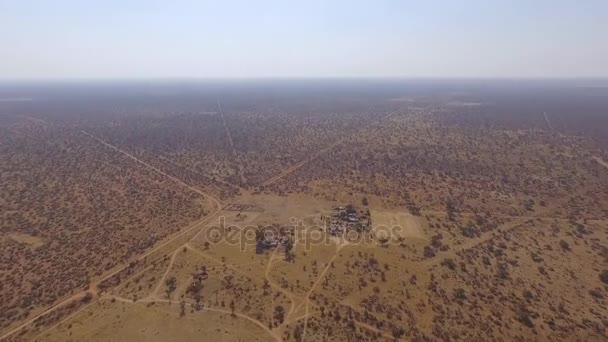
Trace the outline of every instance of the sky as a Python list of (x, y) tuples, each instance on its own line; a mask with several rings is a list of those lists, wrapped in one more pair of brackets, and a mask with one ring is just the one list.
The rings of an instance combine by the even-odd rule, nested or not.
[(222, 0), (210, 1), (102, 0), (0, 0), (0, 79), (44, 79), (219, 78), (343, 78), (393, 77), (398, 78), (539, 78), (608, 77), (608, 0), (567, 1), (561, 0), (326, 0)]

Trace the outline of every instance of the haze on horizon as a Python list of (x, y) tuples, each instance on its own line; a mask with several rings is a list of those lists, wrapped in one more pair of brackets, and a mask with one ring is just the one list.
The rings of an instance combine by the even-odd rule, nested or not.
[(215, 1), (69, 1), (0, 0), (0, 79), (133, 78), (249, 78), (278, 77), (394, 77), (539, 78), (608, 77), (608, 19), (608, 1), (590, 0), (581, 3), (559, 0), (530, 0), (494, 1), (470, 0), (460, 2), (379, 0), (375, 1), (247, 1), (243, 0)]

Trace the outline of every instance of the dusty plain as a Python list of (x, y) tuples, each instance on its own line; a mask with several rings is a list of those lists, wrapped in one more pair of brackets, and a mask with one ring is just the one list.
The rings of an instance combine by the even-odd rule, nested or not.
[[(185, 85), (189, 92), (160, 99), (151, 93), (126, 98), (118, 91), (104, 96), (50, 97), (21, 102), (0, 104), (0, 340), (15, 341), (201, 341), (342, 341), (411, 340), (422, 341), (553, 340), (604, 341), (608, 336), (608, 141), (589, 127), (608, 123), (608, 101), (577, 109), (563, 107), (551, 90), (523, 84), (537, 92), (536, 101), (518, 93), (451, 92), (447, 85), (424, 91), (412, 91), (413, 85), (391, 85), (332, 85), (341, 91), (316, 91), (309, 85), (245, 85), (240, 88)], [(604, 116), (586, 115), (591, 109), (603, 111)], [(566, 95), (577, 99), (579, 88)], [(570, 117), (579, 113), (578, 123)]]

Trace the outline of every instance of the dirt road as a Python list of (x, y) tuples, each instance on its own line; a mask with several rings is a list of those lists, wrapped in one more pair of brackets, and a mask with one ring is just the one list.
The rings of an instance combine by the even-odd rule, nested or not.
[[(222, 123), (231, 148), (233, 157), (238, 161), (238, 156), (233, 140), (230, 130), (226, 122), (224, 112), (221, 103), (219, 99), (217, 100), (218, 111), (221, 117)], [(239, 163), (238, 168), (239, 178), (242, 185), (246, 184), (243, 167)]]
[[(141, 261), (150, 255), (165, 247), (180, 238), (216, 217), (222, 210), (222, 205), (218, 200), (211, 196), (156, 168), (134, 156), (104, 141), (85, 131), (80, 131), (84, 134), (103, 144), (103, 145), (127, 156), (131, 159), (145, 166), (187, 188), (209, 199), (215, 206), (215, 210), (205, 217), (185, 228), (176, 235), (167, 241), (140, 255), (136, 260)], [(127, 269), (132, 261), (131, 261), (119, 267), (91, 284), (91, 290), (86, 290), (80, 291), (54, 304), (48, 308), (32, 317), (30, 319), (6, 332), (0, 336), (0, 340), (3, 340), (25, 328), (41, 317), (48, 314), (69, 303), (74, 301), (79, 300), (89, 292), (95, 297), (98, 296), (97, 288), (102, 282)], [(78, 312), (84, 309), (82, 307)]]
[(607, 168), (608, 168), (608, 162), (606, 162), (602, 159), (598, 157), (593, 157), (594, 161), (595, 160), (601, 165)]
[[(350, 134), (346, 136), (339, 139), (330, 145), (322, 149), (301, 161), (285, 169), (281, 172), (265, 181), (259, 186), (268, 186), (275, 183), (280, 180), (284, 178), (290, 174), (296, 171), (305, 165), (315, 160), (321, 156), (341, 145), (347, 141), (351, 137), (356, 134)], [(388, 119), (397, 114), (399, 112), (391, 112), (391, 113), (380, 119), (380, 121)], [(370, 124), (367, 128), (372, 126), (375, 124)], [(359, 132), (364, 129), (363, 127)]]
[(114, 150), (145, 166), (150, 169), (171, 180), (191, 190), (212, 201), (217, 207), (221, 207), (219, 200), (208, 194), (190, 185), (175, 177), (168, 174), (144, 161), (121, 149), (83, 130), (81, 130), (82, 133), (94, 139), (99, 142), (105, 146)]

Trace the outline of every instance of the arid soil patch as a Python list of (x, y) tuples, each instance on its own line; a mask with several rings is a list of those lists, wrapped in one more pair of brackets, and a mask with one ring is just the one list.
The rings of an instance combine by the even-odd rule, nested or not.
[(383, 232), (390, 232), (395, 235), (394, 238), (413, 238), (422, 239), (425, 237), (418, 217), (412, 215), (403, 211), (371, 210), (372, 225), (374, 233), (379, 234), (383, 234)]

